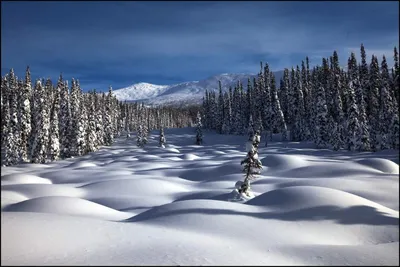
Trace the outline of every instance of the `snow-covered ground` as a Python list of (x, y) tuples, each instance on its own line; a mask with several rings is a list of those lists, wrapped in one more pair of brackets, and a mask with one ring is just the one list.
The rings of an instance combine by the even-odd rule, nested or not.
[(195, 146), (194, 129), (166, 129), (167, 149), (158, 148), (158, 130), (152, 133), (149, 144), (143, 149), (136, 147), (135, 134), (130, 140), (120, 139), (114, 145), (82, 157), (43, 164), (30, 164), (1, 168), (1, 265), (92, 265), (96, 264), (107, 265), (129, 264), (134, 265), (321, 265), (399, 265), (399, 151), (389, 150), (376, 153), (316, 150), (311, 143), (282, 142), (270, 142), (268, 148), (261, 146), (259, 152), (263, 167), (262, 173), (251, 185), (256, 197), (244, 203), (230, 201), (236, 181), (243, 179), (240, 162), (244, 157), (245, 136), (230, 136), (204, 132), (204, 146)]

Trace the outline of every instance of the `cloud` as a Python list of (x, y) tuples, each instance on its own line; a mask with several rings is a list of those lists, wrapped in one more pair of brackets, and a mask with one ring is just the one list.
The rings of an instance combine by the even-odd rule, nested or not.
[[(199, 80), (214, 74), (232, 72), (257, 72), (260, 60), (269, 62), (271, 70), (278, 70), (298, 64), (308, 55), (312, 64), (319, 64), (322, 57), (327, 57), (337, 50), (341, 61), (346, 65), (349, 48), (358, 51), (362, 41), (370, 51), (389, 51), (398, 41), (398, 13), (389, 5), (369, 3), (349, 4), (345, 3), (237, 2), (167, 2), (163, 3), (127, 2), (103, 2), (97, 5), (87, 2), (86, 9), (82, 8), (84, 4), (54, 4), (54, 8), (43, 12), (43, 5), (38, 18), (33, 16), (25, 18), (29, 23), (15, 20), (16, 25), (12, 25), (14, 18), (2, 19), (2, 66), (25, 69), (27, 63), (45, 75), (66, 72), (69, 76), (77, 75), (83, 80), (100, 79), (99, 83), (130, 83), (137, 79), (148, 79), (147, 82), (158, 83), (173, 83), (188, 80)], [(375, 20), (370, 19), (373, 13)], [(37, 5), (31, 4), (31, 9)]]

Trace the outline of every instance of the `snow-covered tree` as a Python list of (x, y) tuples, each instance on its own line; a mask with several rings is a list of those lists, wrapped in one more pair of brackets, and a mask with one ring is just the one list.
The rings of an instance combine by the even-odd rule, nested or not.
[(60, 81), (62, 81), (62, 75), (60, 75), (59, 81), (56, 87), (60, 87), (60, 102), (59, 119), (58, 117), (59, 125), (59, 130), (60, 150), (60, 154), (61, 158), (67, 158), (71, 156), (71, 142), (72, 138), (70, 138), (72, 125), (70, 106), (70, 102), (68, 82), (64, 80), (60, 85)]
[(252, 115), (250, 115), (248, 122), (247, 132), (248, 136), (253, 136), (255, 131), (254, 130), (254, 125)]
[(202, 125), (200, 112), (197, 113), (196, 122), (196, 145), (201, 145), (203, 141)]
[(162, 127), (160, 130), (159, 145), (160, 147), (165, 148), (165, 144), (166, 140), (164, 133), (164, 129)]
[(31, 106), (30, 102), (32, 90), (31, 80), (29, 67), (27, 67), (24, 84), (22, 84), (22, 88), (20, 88), (21, 97), (20, 98), (20, 110), (19, 115), (20, 113), (19, 119), (20, 127), (21, 140), (20, 148), (21, 146), (20, 155), (22, 162), (28, 162), (29, 146), (29, 139), (31, 132)]
[(286, 130), (286, 125), (284, 117), (279, 100), (275, 82), (275, 78), (273, 74), (271, 72), (271, 87), (272, 107), (273, 113), (274, 115), (272, 119), (272, 130), (276, 132), (277, 133), (281, 133)]
[[(243, 165), (243, 170), (245, 178), (244, 181), (239, 189), (238, 188), (239, 193), (243, 193), (247, 195), (249, 195), (250, 185), (250, 181), (253, 180), (262, 168), (262, 166), (261, 162), (258, 158), (258, 154), (254, 148), (255, 147), (251, 146), (253, 148), (248, 149), (245, 159), (241, 161), (241, 165)], [(249, 140), (250, 142), (253, 140)]]
[(51, 161), (58, 160), (60, 156), (60, 150), (59, 129), (59, 125), (60, 101), (60, 93), (63, 87), (63, 83), (61, 75), (55, 88), (53, 94), (53, 102), (51, 106), (50, 115), (50, 123), (49, 136), (48, 153), (48, 157)]
[(48, 96), (44, 89), (40, 80), (37, 80), (35, 85), (34, 106), (34, 110), (33, 110), (35, 121), (35, 129), (33, 129), (32, 133), (34, 137), (32, 147), (31, 161), (34, 163), (45, 163), (47, 155), (46, 156), (49, 139), (49, 133), (50, 123), (47, 104), (46, 100)]
[(108, 94), (105, 100), (105, 109), (103, 114), (103, 118), (105, 137), (105, 145), (109, 146), (113, 143), (114, 139), (113, 129), (112, 112), (112, 88), (110, 85)]
[(326, 103), (325, 98), (325, 91), (322, 83), (322, 79), (320, 77), (319, 81), (317, 93), (316, 98), (316, 132), (316, 138), (315, 142), (318, 148), (326, 148), (329, 142), (328, 139), (329, 135), (328, 128), (328, 112)]
[(95, 99), (95, 92), (91, 92), (88, 97), (88, 101), (87, 101), (89, 109), (88, 114), (88, 126), (86, 138), (87, 152), (89, 153), (98, 150), (98, 145), (96, 129), (96, 120)]

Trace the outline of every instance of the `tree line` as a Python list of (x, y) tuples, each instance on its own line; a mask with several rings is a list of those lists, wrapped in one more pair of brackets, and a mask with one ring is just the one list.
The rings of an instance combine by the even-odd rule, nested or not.
[(109, 146), (114, 142), (114, 138), (120, 136), (122, 132), (137, 131), (140, 127), (142, 133), (147, 135), (149, 131), (162, 127), (169, 128), (176, 128), (192, 126), (195, 120), (198, 108), (194, 107), (179, 108), (167, 107), (148, 107), (141, 103), (130, 103), (118, 101), (110, 88), (107, 93), (98, 93), (94, 90), (84, 93), (81, 88), (78, 80), (72, 79), (70, 83), (60, 75), (56, 85), (52, 83), (51, 79), (37, 79), (33, 87), (29, 66), (23, 79), (19, 79), (12, 70), (1, 78), (1, 132), (2, 164), (8, 166), (23, 162), (40, 163), (77, 156), (81, 156), (98, 150), (102, 146)]
[(205, 128), (216, 130), (219, 134), (246, 134), (248, 126), (254, 124), (254, 128), (267, 132), (268, 138), (272, 138), (272, 133), (282, 133), (282, 140), (288, 138), (292, 141), (313, 141), (318, 148), (347, 149), (353, 151), (376, 151), (386, 149), (399, 149), (399, 116), (398, 112), (399, 94), (399, 61), (397, 47), (394, 48), (394, 66), (389, 70), (386, 57), (382, 57), (380, 64), (377, 57), (373, 55), (368, 65), (365, 49), (361, 44), (361, 62), (357, 63), (355, 54), (351, 53), (347, 63), (347, 69), (340, 68), (338, 55), (336, 51), (328, 58), (323, 58), (321, 64), (310, 69), (308, 57), (294, 68), (285, 69), (278, 88), (274, 75), (270, 70), (268, 64), (261, 64), (261, 69), (256, 78), (247, 82), (247, 91), (239, 81), (235, 87), (223, 92), (219, 82), (219, 92), (207, 91), (203, 99), (203, 116)]

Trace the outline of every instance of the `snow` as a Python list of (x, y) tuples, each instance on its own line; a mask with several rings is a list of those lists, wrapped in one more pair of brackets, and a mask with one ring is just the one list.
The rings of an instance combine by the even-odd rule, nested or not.
[[(119, 101), (137, 101), (139, 100), (148, 104), (158, 105), (175, 104), (180, 104), (184, 103), (189, 104), (201, 104), (201, 103), (206, 91), (218, 91), (218, 82), (221, 81), (222, 90), (227, 91), (230, 86), (234, 87), (240, 79), (242, 84), (247, 85), (248, 79), (252, 80), (258, 74), (232, 73), (223, 73), (223, 74), (212, 76), (200, 81), (192, 81), (169, 85), (157, 85), (141, 82), (124, 88), (113, 90), (113, 93)], [(274, 72), (277, 82), (283, 75), (283, 71)]]
[(374, 152), (333, 151), (326, 149), (316, 149), (313, 144), (306, 142), (281, 142), (276, 138), (265, 147), (259, 146), (259, 158), (263, 166), (261, 173), (251, 184), (252, 199), (232, 202), (236, 181), (243, 181), (241, 161), (245, 156), (245, 144), (247, 136), (220, 135), (204, 130), (204, 145), (195, 145), (195, 128), (164, 129), (168, 142), (165, 149), (158, 147), (158, 130), (151, 132), (148, 144), (142, 148), (136, 147), (136, 138), (120, 138), (110, 147), (104, 147), (88, 155), (44, 164), (24, 164), (1, 168), (1, 265), (121, 265), (369, 265), (399, 265), (399, 157), (397, 149)]

